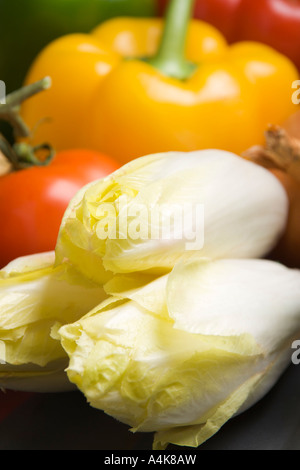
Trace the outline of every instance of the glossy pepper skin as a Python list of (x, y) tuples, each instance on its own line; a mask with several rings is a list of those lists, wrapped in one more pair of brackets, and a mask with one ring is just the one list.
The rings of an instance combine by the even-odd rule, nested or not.
[(30, 0), (0, 0), (1, 31), (0, 46), (0, 79), (5, 81), (8, 93), (17, 89), (22, 85), (29, 66), (41, 49), (54, 39), (63, 35), (75, 32), (88, 32), (101, 22), (113, 17), (122, 15), (139, 16), (153, 16), (156, 11), (155, 0)]
[[(177, 44), (177, 50), (168, 51), (167, 42), (172, 44), (178, 42), (180, 25), (172, 29), (168, 17), (166, 21), (159, 19), (114, 19), (102, 24), (89, 35), (71, 35), (64, 37), (49, 45), (40, 55), (34, 63), (27, 78), (27, 83), (38, 80), (46, 74), (51, 76), (53, 84), (50, 91), (28, 101), (22, 110), (23, 118), (31, 128), (35, 126), (34, 138), (39, 142), (48, 140), (59, 150), (72, 146), (89, 147), (107, 153), (123, 163), (139, 156), (168, 150), (189, 151), (204, 148), (218, 148), (239, 153), (255, 143), (262, 142), (264, 130), (269, 122), (280, 123), (296, 109), (291, 100), (291, 83), (298, 78), (297, 70), (288, 59), (267, 46), (255, 43), (239, 43), (229, 47), (222, 35), (212, 26), (196, 20), (186, 22), (186, 46)], [(174, 5), (184, 9), (191, 0), (174, 0)], [(181, 77), (181, 70), (192, 64), (191, 72)], [(177, 11), (171, 18), (181, 18)]]
[[(225, 36), (230, 43), (243, 40), (252, 40), (262, 42), (273, 47), (291, 59), (297, 66), (300, 70), (300, 0), (197, 0), (195, 6), (194, 14), (196, 18), (206, 21), (218, 28)], [(164, 13), (166, 6), (170, 0), (158, 0), (159, 13)]]

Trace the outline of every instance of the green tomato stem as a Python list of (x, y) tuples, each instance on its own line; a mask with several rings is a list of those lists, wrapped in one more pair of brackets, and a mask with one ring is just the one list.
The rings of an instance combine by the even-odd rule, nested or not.
[[(16, 169), (18, 170), (28, 168), (34, 166), (48, 166), (51, 162), (56, 154), (53, 148), (49, 144), (44, 144), (33, 147), (27, 144), (23, 143), (16, 143), (13, 147), (14, 152), (17, 157), (17, 165)], [(41, 161), (36, 155), (37, 152), (43, 150), (48, 152), (47, 156)]]
[[(21, 103), (40, 92), (48, 89), (51, 85), (51, 78), (45, 77), (44, 79), (24, 87), (7, 95), (5, 104), (0, 104), (0, 120), (4, 120), (8, 122), (12, 125), (15, 139), (29, 137), (31, 133), (30, 130), (19, 114)], [(55, 154), (55, 152), (50, 145), (46, 143), (33, 147), (26, 143), (18, 142), (11, 144), (0, 134), (0, 151), (7, 159), (11, 164), (14, 171), (20, 170), (34, 166), (46, 166), (51, 162)], [(48, 152), (47, 156), (42, 161), (35, 155), (40, 149)]]
[[(13, 171), (17, 171), (21, 170), (35, 166), (48, 166), (51, 162), (56, 154), (53, 148), (49, 145), (45, 144), (33, 147), (24, 143), (17, 143), (12, 145), (1, 135), (0, 142), (0, 152), (5, 156), (7, 160), (11, 165)], [(41, 150), (48, 151), (48, 155), (42, 161), (36, 156), (36, 152)]]
[(41, 80), (32, 84), (26, 86), (20, 89), (9, 94), (6, 98), (6, 104), (0, 104), (0, 119), (8, 122), (12, 125), (15, 137), (17, 138), (28, 137), (30, 134), (30, 130), (19, 114), (20, 109), (20, 105), (26, 100), (40, 92), (48, 89), (51, 85), (51, 79), (48, 77), (46, 77)]
[(165, 20), (165, 26), (160, 46), (158, 52), (155, 57), (148, 59), (147, 62), (162, 72), (164, 75), (182, 80), (188, 79), (193, 73), (197, 66), (197, 65), (189, 62), (185, 56), (185, 50), (188, 27), (192, 16), (195, 0), (171, 0), (168, 7)]

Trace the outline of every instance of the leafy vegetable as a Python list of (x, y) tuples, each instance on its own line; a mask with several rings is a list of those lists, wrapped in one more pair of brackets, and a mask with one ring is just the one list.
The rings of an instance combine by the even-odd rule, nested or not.
[[(71, 202), (62, 222), (56, 250), (58, 262), (66, 257), (69, 261), (86, 275), (99, 282), (106, 282), (108, 273), (125, 273), (150, 270), (157, 274), (169, 271), (179, 259), (222, 258), (226, 257), (245, 258), (262, 257), (273, 248), (285, 227), (288, 209), (287, 196), (279, 181), (267, 170), (230, 153), (219, 150), (208, 150), (186, 153), (172, 152), (147, 156), (131, 162), (107, 177), (91, 184), (81, 190)], [(180, 208), (187, 217), (183, 219), (183, 230), (178, 232), (176, 224), (176, 212)], [(142, 227), (139, 234), (131, 235), (131, 229)], [(197, 218), (197, 208), (203, 209), (203, 219), (200, 211)], [(160, 217), (152, 217), (156, 210)], [(164, 228), (167, 236), (163, 236)]]
[(61, 345), (52, 335), (53, 325), (69, 323), (78, 319), (90, 309), (101, 302), (106, 296), (103, 289), (82, 277), (73, 267), (66, 263), (54, 267), (54, 253), (50, 252), (21, 258), (9, 264), (4, 270), (0, 271), (0, 386), (6, 388), (40, 391), (54, 391), (71, 387), (64, 372), (67, 362), (67, 357)]
[(267, 392), (290, 362), (292, 341), (300, 334), (300, 272), (291, 270), (277, 263), (264, 260), (219, 260), (183, 262), (177, 263), (171, 273), (147, 282), (138, 286), (131, 274), (131, 288), (127, 281), (127, 290), (121, 289), (121, 283), (110, 282), (107, 287), (112, 297), (76, 322), (58, 329), (62, 344), (70, 359), (67, 371), (68, 377), (84, 394), (91, 405), (102, 410), (130, 426), (133, 432), (155, 432), (154, 449), (164, 449), (169, 443), (188, 446), (198, 446), (218, 431), (228, 419), (252, 405)]

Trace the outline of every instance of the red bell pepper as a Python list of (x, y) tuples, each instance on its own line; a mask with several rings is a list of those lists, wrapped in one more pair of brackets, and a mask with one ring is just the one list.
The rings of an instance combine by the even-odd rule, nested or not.
[[(291, 59), (300, 70), (300, 0), (196, 0), (195, 13), (195, 17), (212, 24), (219, 29), (230, 43), (243, 40), (252, 40), (261, 42), (271, 46)], [(169, 0), (158, 0), (159, 4), (160, 12), (163, 13)]]

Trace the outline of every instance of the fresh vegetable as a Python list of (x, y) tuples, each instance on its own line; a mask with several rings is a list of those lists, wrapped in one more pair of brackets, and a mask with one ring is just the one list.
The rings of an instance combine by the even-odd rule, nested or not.
[[(101, 283), (109, 271), (115, 273), (126, 273), (146, 271), (156, 275), (170, 270), (179, 259), (220, 258), (229, 257), (248, 258), (263, 257), (274, 247), (286, 226), (288, 207), (287, 196), (281, 184), (268, 170), (228, 152), (213, 150), (185, 153), (170, 152), (143, 157), (127, 164), (106, 178), (82, 188), (69, 205), (62, 222), (56, 248), (57, 262), (67, 259), (85, 275)], [(200, 209), (204, 207), (204, 221)]]
[(26, 391), (43, 392), (53, 392), (74, 389), (68, 380), (64, 370), (68, 363), (66, 354), (58, 341), (52, 337), (52, 329), (54, 325), (67, 323), (78, 320), (82, 315), (105, 299), (106, 295), (100, 287), (89, 281), (68, 264), (64, 263), (56, 267), (54, 265), (55, 258), (54, 253), (50, 252), (21, 258), (12, 262), (4, 269), (0, 271), (0, 388)]
[(264, 260), (238, 260), (201, 260), (175, 264), (171, 273), (133, 291), (132, 286), (96, 308), (75, 323), (61, 327), (58, 333), (70, 360), (67, 370), (68, 377), (83, 393), (90, 404), (129, 426), (133, 432), (155, 432), (154, 450), (165, 449), (170, 443), (182, 446), (197, 447), (212, 436), (231, 418), (252, 405), (268, 392), (291, 361), (291, 345), (298, 336), (300, 327), (300, 272), (289, 269), (278, 263)]
[[(196, 0), (195, 9), (194, 13), (196, 18), (206, 21), (218, 28), (225, 36), (230, 43), (243, 40), (252, 40), (261, 42), (271, 46), (291, 59), (297, 66), (300, 70), (300, 38), (299, 34), (300, 22), (300, 4), (299, 0)], [(158, 0), (159, 12), (163, 14), (170, 0)]]
[[(90, 183), (79, 191), (69, 205), (62, 222), (56, 252), (22, 258), (13, 262), (0, 272), (0, 362), (0, 387), (30, 391), (54, 391), (76, 386), (91, 404), (130, 426), (134, 431), (155, 432), (154, 449), (165, 449), (169, 443), (196, 447), (217, 432), (226, 421), (261, 398), (277, 380), (290, 361), (290, 348), (300, 329), (300, 272), (270, 261), (246, 258), (263, 256), (274, 246), (287, 224), (288, 200), (283, 187), (270, 171), (239, 156), (221, 150), (208, 150), (186, 153), (171, 152), (147, 156), (135, 160), (101, 180)], [(199, 225), (197, 218), (190, 218), (191, 208), (205, 207), (205, 226)], [(183, 209), (183, 223), (178, 231), (179, 218), (172, 219), (179, 207)], [(204, 229), (205, 244), (196, 238)], [(153, 211), (163, 219), (148, 219)], [(191, 233), (200, 246), (194, 247)]]
[(266, 142), (264, 146), (254, 146), (249, 149), (242, 156), (257, 163), (269, 169), (279, 180), (285, 189), (289, 199), (289, 210), (287, 226), (283, 234), (271, 255), (272, 258), (281, 262), (290, 267), (296, 268), (300, 268), (300, 162), (300, 135), (296, 138), (291, 136), (288, 130), (292, 122), (286, 123), (286, 129), (272, 126), (266, 131)]
[[(48, 145), (42, 145), (35, 149), (25, 144), (16, 144), (12, 146), (2, 138), (0, 147), (11, 163), (13, 171), (0, 177), (0, 217), (2, 221), (0, 236), (0, 268), (19, 256), (54, 250), (62, 217), (70, 201), (80, 188), (89, 182), (103, 177), (119, 168), (119, 164), (111, 158), (99, 152), (84, 149), (74, 148), (60, 152), (53, 153)], [(17, 114), (17, 104), (30, 95), (45, 88), (45, 79), (30, 86), (8, 96), (6, 105), (0, 105), (0, 116), (11, 121), (15, 127), (17, 135), (27, 135), (27, 128)], [(47, 157), (39, 158), (42, 151), (45, 147)]]
[(57, 153), (50, 165), (46, 166), (36, 166), (2, 176), (0, 180), (0, 217), (3, 222), (0, 233), (0, 266), (4, 266), (10, 261), (20, 256), (51, 250), (55, 248), (57, 238), (62, 217), (70, 201), (82, 186), (89, 182), (107, 175), (118, 167), (114, 161), (102, 154), (87, 150), (75, 149)]
[(298, 73), (291, 61), (268, 46), (254, 43), (238, 43), (231, 47), (227, 45), (224, 38), (214, 27), (190, 18), (194, 0), (172, 0), (165, 21), (161, 19), (114, 19), (102, 24), (89, 35), (81, 34), (64, 36), (48, 45), (38, 56), (32, 65), (26, 79), (27, 85), (49, 74), (54, 83), (49, 93), (37, 96), (22, 106), (22, 115), (31, 128), (35, 128), (35, 140), (40, 141), (51, 141), (58, 150), (72, 146), (87, 147), (102, 151), (123, 162), (148, 154), (172, 150), (187, 151), (209, 148), (218, 148), (239, 153), (245, 150), (255, 142), (262, 142), (263, 131), (269, 123), (280, 124), (297, 108), (291, 101), (291, 83), (298, 79)]
[(152, 16), (156, 13), (154, 0), (33, 0), (1, 0), (0, 4), (1, 10), (0, 71), (0, 79), (5, 81), (9, 92), (18, 89), (22, 84), (28, 69), (37, 54), (51, 41), (65, 34), (89, 31), (103, 21), (116, 16)]

